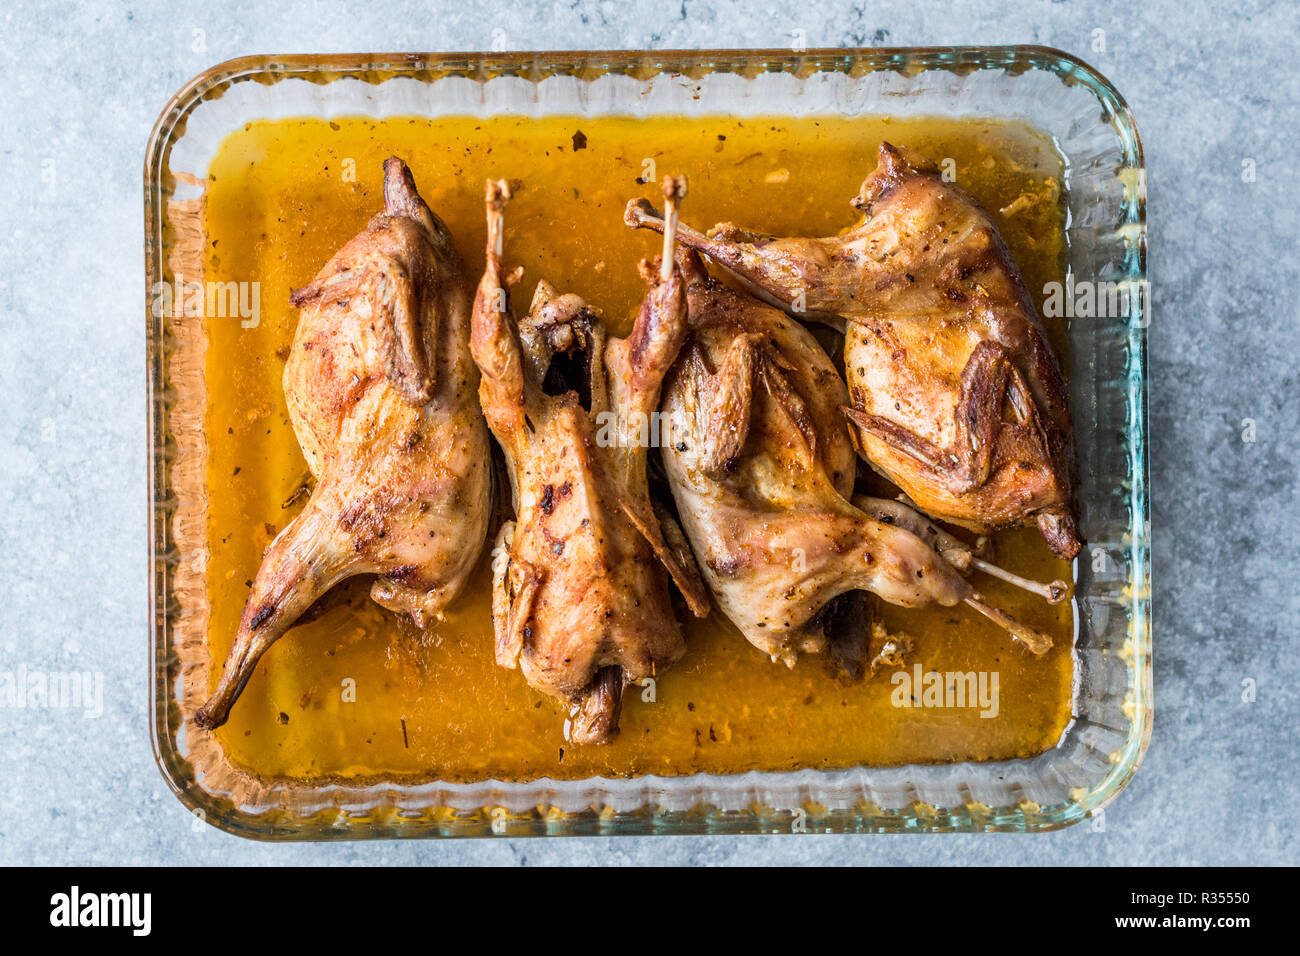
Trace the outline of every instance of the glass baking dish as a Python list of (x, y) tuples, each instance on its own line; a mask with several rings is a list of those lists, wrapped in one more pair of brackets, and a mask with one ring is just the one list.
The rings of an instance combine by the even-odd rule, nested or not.
[[(151, 473), (152, 738), (157, 761), (172, 790), (198, 816), (235, 834), (262, 839), (695, 833), (1040, 831), (1065, 827), (1106, 806), (1133, 777), (1148, 743), (1152, 718), (1147, 430), (1145, 181), (1141, 148), (1132, 116), (1118, 92), (1088, 65), (1058, 50), (1020, 47), (869, 50), (641, 52), (251, 57), (220, 64), (191, 81), (163, 110), (149, 142), (145, 168), (145, 245)], [(888, 767), (511, 782), (383, 781), (365, 786), (257, 780), (229, 765), (214, 740), (194, 738), (186, 722), (208, 689), (202, 414), (185, 404), (203, 396), (203, 326), (152, 308), (153, 291), (174, 282), (176, 250), (197, 240), (181, 212), (201, 201), (208, 161), (226, 134), (251, 120), (290, 117), (495, 114), (734, 114), (961, 116), (1019, 120), (1049, 135), (1065, 161), (1067, 277), (1131, 291), (1117, 316), (1070, 321), (1065, 361), (1079, 442), (1085, 550), (1075, 562), (1073, 716), (1055, 747), (1031, 759)]]

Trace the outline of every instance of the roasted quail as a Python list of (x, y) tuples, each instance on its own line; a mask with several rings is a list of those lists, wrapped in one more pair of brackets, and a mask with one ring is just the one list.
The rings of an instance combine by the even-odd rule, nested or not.
[(490, 444), (476, 393), (478, 374), (469, 352), (471, 289), (447, 228), (418, 195), (411, 173), (399, 159), (391, 158), (384, 163), (384, 210), (330, 260), (310, 284), (292, 294), (292, 303), (303, 309), (283, 378), (289, 416), (316, 485), (304, 511), (275, 538), (264, 555), (216, 692), (194, 717), (204, 729), (221, 725), (263, 653), (326, 591), (350, 575), (377, 574), (370, 594), (383, 607), (408, 614), (422, 626), (460, 593), (486, 542), (491, 500)]
[[(494, 554), (493, 620), (497, 663), (508, 668), (519, 667), (530, 686), (572, 703), (569, 739), (577, 743), (602, 742), (616, 731), (624, 687), (653, 676), (685, 653), (683, 635), (671, 607), (669, 575), (698, 617), (708, 613), (708, 595), (679, 529), (650, 503), (646, 473), (649, 436), (663, 378), (685, 336), (685, 304), (680, 279), (668, 254), (657, 274), (642, 265), (651, 283), (629, 339), (608, 338), (600, 317), (575, 294), (558, 294), (545, 280), (539, 283), (527, 315), (516, 320), (509, 307), (509, 291), (523, 270), (506, 271), (502, 265), (503, 213), (510, 191), (503, 181), (487, 183), (487, 264), (474, 304), (472, 350), (483, 376), (479, 396), (490, 427), (504, 451), (510, 474), (516, 518), (502, 527)], [(669, 209), (673, 210), (685, 186), (669, 182)]]
[[(858, 452), (929, 515), (981, 532), (1035, 522), (1054, 553), (1066, 559), (1078, 554), (1076, 445), (1063, 380), (1025, 287), (987, 212), (924, 158), (886, 143), (880, 146), (878, 167), (866, 180), (852, 204), (864, 213), (864, 222), (844, 234), (826, 238), (771, 238), (723, 223), (704, 235), (683, 226), (676, 231), (679, 241), (706, 254), (768, 300), (804, 318), (842, 318), (851, 406), (846, 408)], [(662, 219), (643, 213), (635, 224), (662, 231)]]
[[(900, 606), (968, 604), (998, 622), (1035, 654), (1050, 648), (1050, 639), (985, 604), (972, 586), (931, 545), (895, 516), (878, 521), (850, 503), (857, 464), (841, 412), (847, 398), (845, 386), (827, 355), (807, 329), (778, 310), (709, 278), (696, 252), (680, 250), (678, 260), (685, 287), (691, 337), (664, 384), (662, 457), (683, 527), (717, 604), (751, 643), (774, 659), (793, 665), (799, 654), (827, 651), (834, 601), (862, 589)], [(628, 205), (627, 222), (634, 225), (654, 213), (643, 200)], [(870, 623), (862, 613), (855, 613), (861, 630)]]

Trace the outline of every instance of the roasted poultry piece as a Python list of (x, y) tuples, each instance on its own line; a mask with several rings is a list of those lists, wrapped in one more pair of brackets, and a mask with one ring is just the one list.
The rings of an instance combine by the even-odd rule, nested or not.
[[(1069, 559), (1078, 553), (1076, 444), (1063, 380), (1032, 303), (1005, 246), (986, 211), (924, 158), (886, 143), (880, 146), (878, 165), (852, 203), (865, 214), (861, 224), (842, 235), (825, 238), (771, 238), (724, 222), (703, 235), (684, 226), (677, 231), (679, 241), (704, 253), (771, 302), (806, 318), (842, 317), (846, 321), (844, 359), (852, 402), (846, 410), (858, 452), (929, 515), (980, 532), (1035, 522), (1054, 553)], [(663, 230), (663, 220), (643, 214), (635, 224)]]
[(384, 163), (384, 209), (325, 265), (309, 285), (292, 293), (291, 302), (303, 310), (282, 379), (289, 415), (316, 486), (305, 508), (268, 546), (246, 604), (239, 630), (214, 695), (194, 716), (200, 728), (221, 725), (263, 653), (327, 590), (351, 575), (376, 574), (371, 597), (385, 608), (410, 614), (421, 627), (460, 593), (486, 542), (491, 504), (490, 444), (476, 393), (478, 373), (469, 353), (471, 288), (447, 228), (419, 197), (410, 171), (398, 158)]
[[(661, 271), (642, 266), (651, 285), (628, 339), (608, 338), (600, 317), (575, 294), (558, 294), (546, 281), (539, 282), (528, 314), (517, 320), (509, 309), (508, 292), (523, 272), (502, 266), (503, 212), (510, 194), (503, 180), (487, 185), (487, 264), (474, 305), (472, 351), (482, 373), (481, 404), (508, 463), (516, 517), (502, 527), (494, 554), (493, 618), (496, 661), (506, 668), (520, 667), (530, 686), (572, 703), (569, 739), (577, 743), (602, 742), (616, 731), (624, 687), (656, 674), (684, 654), (684, 640), (670, 602), (669, 575), (697, 617), (708, 614), (709, 597), (678, 527), (652, 507), (647, 486), (648, 429), (658, 405), (661, 382), (685, 335), (685, 306), (680, 277), (672, 267), (670, 234)], [(666, 184), (670, 216), (685, 188), (675, 180)]]
[[(841, 608), (837, 599), (867, 590), (898, 606), (967, 604), (997, 622), (1034, 653), (1044, 653), (1052, 640), (985, 603), (976, 591), (932, 545), (946, 544), (955, 563), (971, 566), (955, 538), (924, 540), (925, 519), (895, 502), (863, 501), (888, 513), (881, 521), (851, 504), (857, 462), (841, 412), (848, 393), (832, 362), (807, 329), (776, 309), (709, 278), (696, 252), (681, 249), (677, 260), (684, 280), (691, 336), (664, 384), (663, 417), (668, 433), (661, 443), (665, 469), (685, 532), (718, 605), (754, 646), (793, 667), (798, 654), (828, 651), (831, 637), (863, 645), (870, 620), (862, 608)], [(632, 226), (654, 213), (643, 199), (629, 204), (626, 219)]]

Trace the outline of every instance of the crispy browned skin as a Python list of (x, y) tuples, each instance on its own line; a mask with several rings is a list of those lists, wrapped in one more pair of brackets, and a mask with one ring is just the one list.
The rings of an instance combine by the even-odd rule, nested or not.
[(657, 673), (685, 653), (684, 639), (672, 610), (668, 584), (670, 574), (697, 615), (707, 614), (709, 598), (687, 549), (668, 543), (681, 537), (677, 528), (665, 535), (649, 497), (646, 477), (647, 437), (640, 433), (657, 407), (661, 382), (685, 335), (684, 305), (679, 274), (656, 275), (628, 339), (607, 338), (601, 319), (575, 294), (560, 295), (545, 281), (539, 283), (528, 314), (517, 320), (509, 309), (508, 293), (521, 271), (507, 273), (501, 263), (503, 210), (509, 195), (505, 182), (488, 182), (488, 260), (474, 306), (472, 349), (482, 373), (481, 404), (509, 465), (517, 518), (503, 527), (494, 556), (493, 616), (498, 664), (520, 668), (531, 686), (575, 704), (569, 739), (579, 743), (601, 742), (616, 730), (623, 687)]
[[(839, 316), (846, 320), (845, 364), (852, 402), (846, 410), (859, 453), (929, 515), (981, 532), (1034, 522), (1056, 554), (1069, 559), (1078, 553), (1076, 445), (1063, 381), (1030, 299), (1005, 246), (986, 212), (921, 156), (882, 143), (877, 167), (852, 203), (864, 212), (864, 222), (844, 235), (824, 238), (770, 238), (724, 223), (705, 235), (679, 226), (678, 240), (708, 255), (776, 305), (807, 317)], [(662, 230), (662, 221), (646, 216), (636, 224)]]
[(394, 157), (385, 163), (385, 208), (291, 300), (303, 310), (283, 378), (289, 414), (304, 456), (318, 483), (304, 511), (277, 536), (265, 553), (216, 692), (194, 718), (205, 729), (220, 725), (266, 649), (325, 591), (352, 574), (377, 574), (371, 597), (386, 608), (410, 614), (422, 626), (461, 591), (480, 554), (488, 532), (491, 491), (489, 435), (476, 396), (478, 374), (469, 354), (470, 287), (446, 226), (421, 201), (406, 165)]
[[(900, 606), (967, 603), (995, 619), (1037, 654), (1047, 649), (1051, 640), (984, 605), (978, 594), (932, 546), (892, 516), (878, 521), (850, 503), (857, 463), (841, 413), (847, 390), (829, 358), (804, 326), (754, 298), (734, 292), (708, 277), (696, 253), (683, 250), (678, 262), (685, 279), (691, 337), (665, 383), (662, 405), (668, 433), (662, 444), (666, 471), (683, 527), (717, 603), (750, 642), (772, 658), (793, 665), (799, 654), (827, 651), (831, 603), (841, 595), (864, 590)], [(631, 224), (649, 207), (633, 202), (627, 214)], [(869, 622), (858, 608), (856, 625), (864, 634)]]

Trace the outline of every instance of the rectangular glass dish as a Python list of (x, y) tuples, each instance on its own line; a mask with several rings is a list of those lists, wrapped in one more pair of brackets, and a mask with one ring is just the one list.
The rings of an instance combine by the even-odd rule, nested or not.
[[(1089, 67), (1063, 53), (1034, 47), (917, 50), (256, 57), (224, 63), (192, 81), (163, 111), (149, 144), (145, 170), (146, 276), (150, 395), (153, 742), (160, 768), (184, 804), (217, 826), (256, 839), (304, 839), (476, 835), (767, 832), (1028, 831), (1068, 826), (1111, 801), (1137, 769), (1151, 729), (1151, 690), (1146, 418), (1145, 186), (1140, 145), (1129, 111), (1115, 90)], [(256, 776), (230, 762), (213, 736), (197, 733), (186, 722), (209, 689), (209, 548), (204, 324), (158, 306), (159, 291), (196, 277), (192, 257), (209, 246), (200, 215), (213, 159), (228, 136), (261, 120), (468, 116), (603, 117), (779, 116), (833, 121), (865, 116), (975, 118), (1028, 125), (1049, 139), (1063, 162), (1066, 297), (1077, 289), (1108, 290), (1122, 308), (1078, 310), (1066, 324), (1063, 354), (1079, 443), (1084, 550), (1074, 564), (1073, 695), (1069, 720), (1054, 746), (1033, 758), (890, 766), (532, 780), (400, 778), (319, 783)]]

